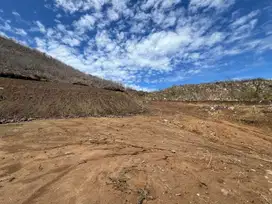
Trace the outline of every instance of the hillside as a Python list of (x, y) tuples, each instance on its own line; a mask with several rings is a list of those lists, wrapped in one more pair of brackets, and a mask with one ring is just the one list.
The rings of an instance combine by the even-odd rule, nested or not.
[(147, 97), (151, 100), (169, 100), (192, 101), (272, 101), (272, 80), (256, 79), (251, 80), (235, 81), (227, 81), (221, 82), (200, 84), (190, 85), (176, 86), (160, 91), (147, 94)]
[(80, 84), (83, 85), (87, 85), (98, 88), (118, 89), (123, 90), (123, 88), (120, 84), (107, 80), (102, 79), (95, 76), (85, 74), (49, 56), (34, 49), (29, 48), (19, 44), (9, 39), (0, 36), (0, 77), (16, 78), (23, 79), (35, 80), (40, 81), (49, 81)]
[(94, 116), (108, 116), (110, 115), (119, 116), (135, 114), (143, 111), (143, 107), (139, 101), (125, 90), (120, 84), (93, 76), (85, 74), (71, 67), (36, 50), (28, 48), (6, 38), (0, 37), (0, 124), (9, 122), (26, 121), (34, 119), (51, 118), (79, 117)]
[(125, 93), (96, 88), (85, 86), (70, 85), (65, 83), (45, 82), (40, 82), (28, 80), (0, 78), (0, 123), (22, 121), (41, 118), (55, 118), (78, 117), (94, 116), (125, 115), (135, 114), (141, 112), (143, 109), (137, 100)]

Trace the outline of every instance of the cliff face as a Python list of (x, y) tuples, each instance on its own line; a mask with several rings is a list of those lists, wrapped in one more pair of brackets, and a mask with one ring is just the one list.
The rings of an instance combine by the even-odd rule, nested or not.
[(148, 96), (150, 100), (170, 100), (193, 101), (272, 101), (272, 80), (256, 79), (251, 80), (237, 81), (231, 81), (211, 83), (192, 85), (175, 86), (162, 91), (150, 93)]

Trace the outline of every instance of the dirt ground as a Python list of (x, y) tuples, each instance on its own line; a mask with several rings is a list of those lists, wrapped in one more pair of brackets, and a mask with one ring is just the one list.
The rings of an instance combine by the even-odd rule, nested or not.
[(0, 204), (31, 204), (35, 203), (44, 204), (50, 203), (59, 204), (123, 204), (127, 203), (142, 204), (210, 203), (214, 204), (229, 203), (244, 203), (267, 204), (272, 203), (272, 109), (271, 105), (197, 104), (162, 102), (154, 102), (149, 105), (152, 111), (148, 114), (121, 118), (87, 118), (55, 120), (40, 120), (22, 123), (0, 125)]

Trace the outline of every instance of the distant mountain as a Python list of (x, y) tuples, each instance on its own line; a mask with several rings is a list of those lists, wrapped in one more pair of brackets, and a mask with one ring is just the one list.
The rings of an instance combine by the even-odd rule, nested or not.
[(272, 80), (258, 79), (251, 79), (253, 80), (233, 81), (225, 81), (213, 83), (197, 84), (192, 85), (174, 86), (161, 91), (151, 93), (147, 95), (149, 99), (154, 100), (169, 100), (192, 101), (272, 101)]
[(85, 74), (45, 54), (37, 50), (29, 48), (25, 46), (19, 44), (10, 39), (5, 38), (0, 36), (0, 77), (16, 78), (23, 79), (35, 80), (40, 81), (50, 81), (59, 82), (72, 83), (80, 85), (85, 85), (98, 88), (114, 89), (125, 90), (120, 84), (94, 76)]

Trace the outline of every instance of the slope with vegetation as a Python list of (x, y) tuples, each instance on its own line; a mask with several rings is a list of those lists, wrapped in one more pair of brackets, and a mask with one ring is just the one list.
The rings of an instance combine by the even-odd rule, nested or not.
[(123, 90), (123, 88), (120, 84), (107, 80), (102, 79), (91, 75), (85, 74), (49, 56), (34, 49), (29, 48), (19, 44), (14, 41), (0, 36), (0, 77), (16, 78), (23, 79), (35, 80), (40, 81), (52, 81), (59, 82), (72, 83), (80, 85), (85, 85), (100, 88)]
[(0, 123), (12, 122), (26, 120), (33, 118), (48, 118), (52, 117), (57, 118), (69, 117), (90, 116), (119, 115), (125, 115), (138, 113), (143, 110), (142, 106), (135, 97), (132, 97), (120, 84), (99, 78), (95, 76), (85, 74), (65, 64), (34, 49), (28, 48), (6, 38), (0, 37)]
[(154, 100), (169, 100), (192, 101), (272, 101), (272, 80), (258, 79), (251, 79), (253, 80), (233, 81), (228, 81), (212, 83), (190, 85), (176, 86), (160, 91), (151, 93), (147, 95), (149, 99)]

